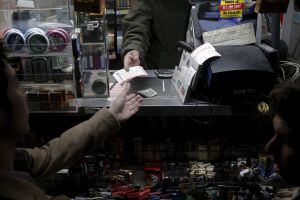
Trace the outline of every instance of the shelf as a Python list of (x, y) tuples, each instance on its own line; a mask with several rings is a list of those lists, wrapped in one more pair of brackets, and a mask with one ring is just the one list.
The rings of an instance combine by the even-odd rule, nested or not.
[[(14, 3), (10, 3), (10, 5), (5, 4), (5, 6), (9, 6), (5, 8), (0, 7), (0, 12), (3, 11), (35, 11), (42, 11), (59, 10), (69, 10), (68, 6), (66, 6), (68, 4), (68, 0), (65, 0), (65, 6), (52, 7), (49, 7), (48, 8), (47, 3), (42, 3), (46, 6), (45, 7), (40, 4), (36, 4), (35, 2), (35, 8), (29, 8), (19, 7)], [(64, 2), (62, 1), (61, 1), (62, 3)]]
[[(13, 27), (17, 27), (21, 29), (25, 29), (29, 27), (52, 28), (58, 27), (68, 29), (72, 29), (74, 25), (73, 21), (71, 18), (70, 11), (66, 9), (58, 7), (59, 8), (46, 8), (40, 9), (42, 8), (19, 9), (1, 9), (0, 11), (1, 20), (0, 25), (0, 33), (1, 30)], [(0, 7), (1, 8), (1, 4)]]
[(58, 83), (54, 83), (53, 81), (49, 82), (50, 81), (44, 82), (39, 82), (41, 83), (34, 82), (20, 81), (23, 87), (25, 88), (34, 87), (34, 88), (41, 87), (53, 87), (53, 88), (57, 87), (64, 88), (68, 88), (69, 86), (73, 86), (76, 84), (72, 81), (65, 81)]
[(117, 15), (125, 15), (130, 11), (126, 9), (127, 10), (123, 9), (125, 10), (117, 10)]
[(18, 8), (17, 3), (24, 3), (21, 1), (6, 1), (0, 5), (0, 38), (4, 38), (4, 44), (8, 50), (7, 55), (9, 64), (15, 68), (17, 77), (26, 93), (29, 111), (37, 113), (47, 112), (78, 112), (77, 101), (77, 83), (75, 80), (75, 64), (73, 54), (71, 35), (75, 29), (74, 25), (72, 9), (69, 0), (37, 1), (31, 1), (27, 4), (22, 6), (32, 6), (29, 8)]
[(23, 52), (9, 52), (5, 55), (8, 57), (63, 57), (70, 56), (70, 52), (66, 51), (61, 51), (63, 52), (49, 52), (39, 53)]
[(125, 6), (127, 7), (117, 7), (117, 9), (122, 10), (129, 10), (130, 8), (130, 6)]

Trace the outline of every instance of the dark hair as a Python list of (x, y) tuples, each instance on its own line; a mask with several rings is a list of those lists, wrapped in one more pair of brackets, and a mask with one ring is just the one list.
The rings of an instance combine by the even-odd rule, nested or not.
[(299, 121), (300, 107), (300, 80), (295, 81), (297, 82), (284, 84), (273, 90), (270, 94), (270, 100), (271, 108), (274, 114), (272, 115), (277, 114), (284, 120), (285, 120), (288, 125), (292, 130), (293, 132), (297, 132), (299, 129), (300, 119)]
[(295, 0), (294, 7), (296, 11), (300, 11), (300, 0)]
[(11, 108), (11, 103), (7, 95), (8, 83), (6, 70), (8, 66), (7, 67), (5, 52), (3, 45), (3, 44), (0, 40), (0, 110), (2, 110), (8, 114), (9, 116)]

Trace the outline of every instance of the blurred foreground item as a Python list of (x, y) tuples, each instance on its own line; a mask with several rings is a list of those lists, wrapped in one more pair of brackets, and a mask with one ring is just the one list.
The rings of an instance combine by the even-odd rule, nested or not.
[(260, 13), (286, 13), (289, 2), (289, 0), (275, 0), (277, 1), (271, 0), (257, 0), (256, 3), (255, 12)]

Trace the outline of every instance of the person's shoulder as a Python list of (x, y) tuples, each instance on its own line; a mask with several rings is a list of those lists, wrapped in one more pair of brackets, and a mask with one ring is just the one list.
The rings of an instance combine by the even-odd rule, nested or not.
[(300, 200), (300, 187), (299, 187), (295, 188), (295, 189), (293, 193), (292, 200)]

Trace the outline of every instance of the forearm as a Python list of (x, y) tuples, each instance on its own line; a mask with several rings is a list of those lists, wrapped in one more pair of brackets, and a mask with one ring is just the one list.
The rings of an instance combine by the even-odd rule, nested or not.
[(129, 12), (123, 19), (122, 23), (123, 31), (123, 35), (122, 52), (121, 50), (122, 59), (128, 51), (132, 50), (136, 50), (139, 52), (141, 60), (143, 61), (150, 45), (150, 41), (151, 35), (150, 26), (152, 19), (152, 15), (150, 7), (145, 1), (141, 0), (137, 0), (134, 5), (134, 6)]
[(105, 108), (96, 113), (93, 117), (86, 121), (81, 123), (65, 132), (58, 138), (53, 139), (45, 145), (40, 148), (28, 149), (24, 149), (28, 155), (28, 167), (31, 171), (29, 172), (36, 178), (41, 178), (56, 172), (62, 168), (70, 166), (73, 163), (77, 161), (85, 154), (99, 147), (108, 136), (117, 132), (120, 127), (120, 125), (116, 118)]

